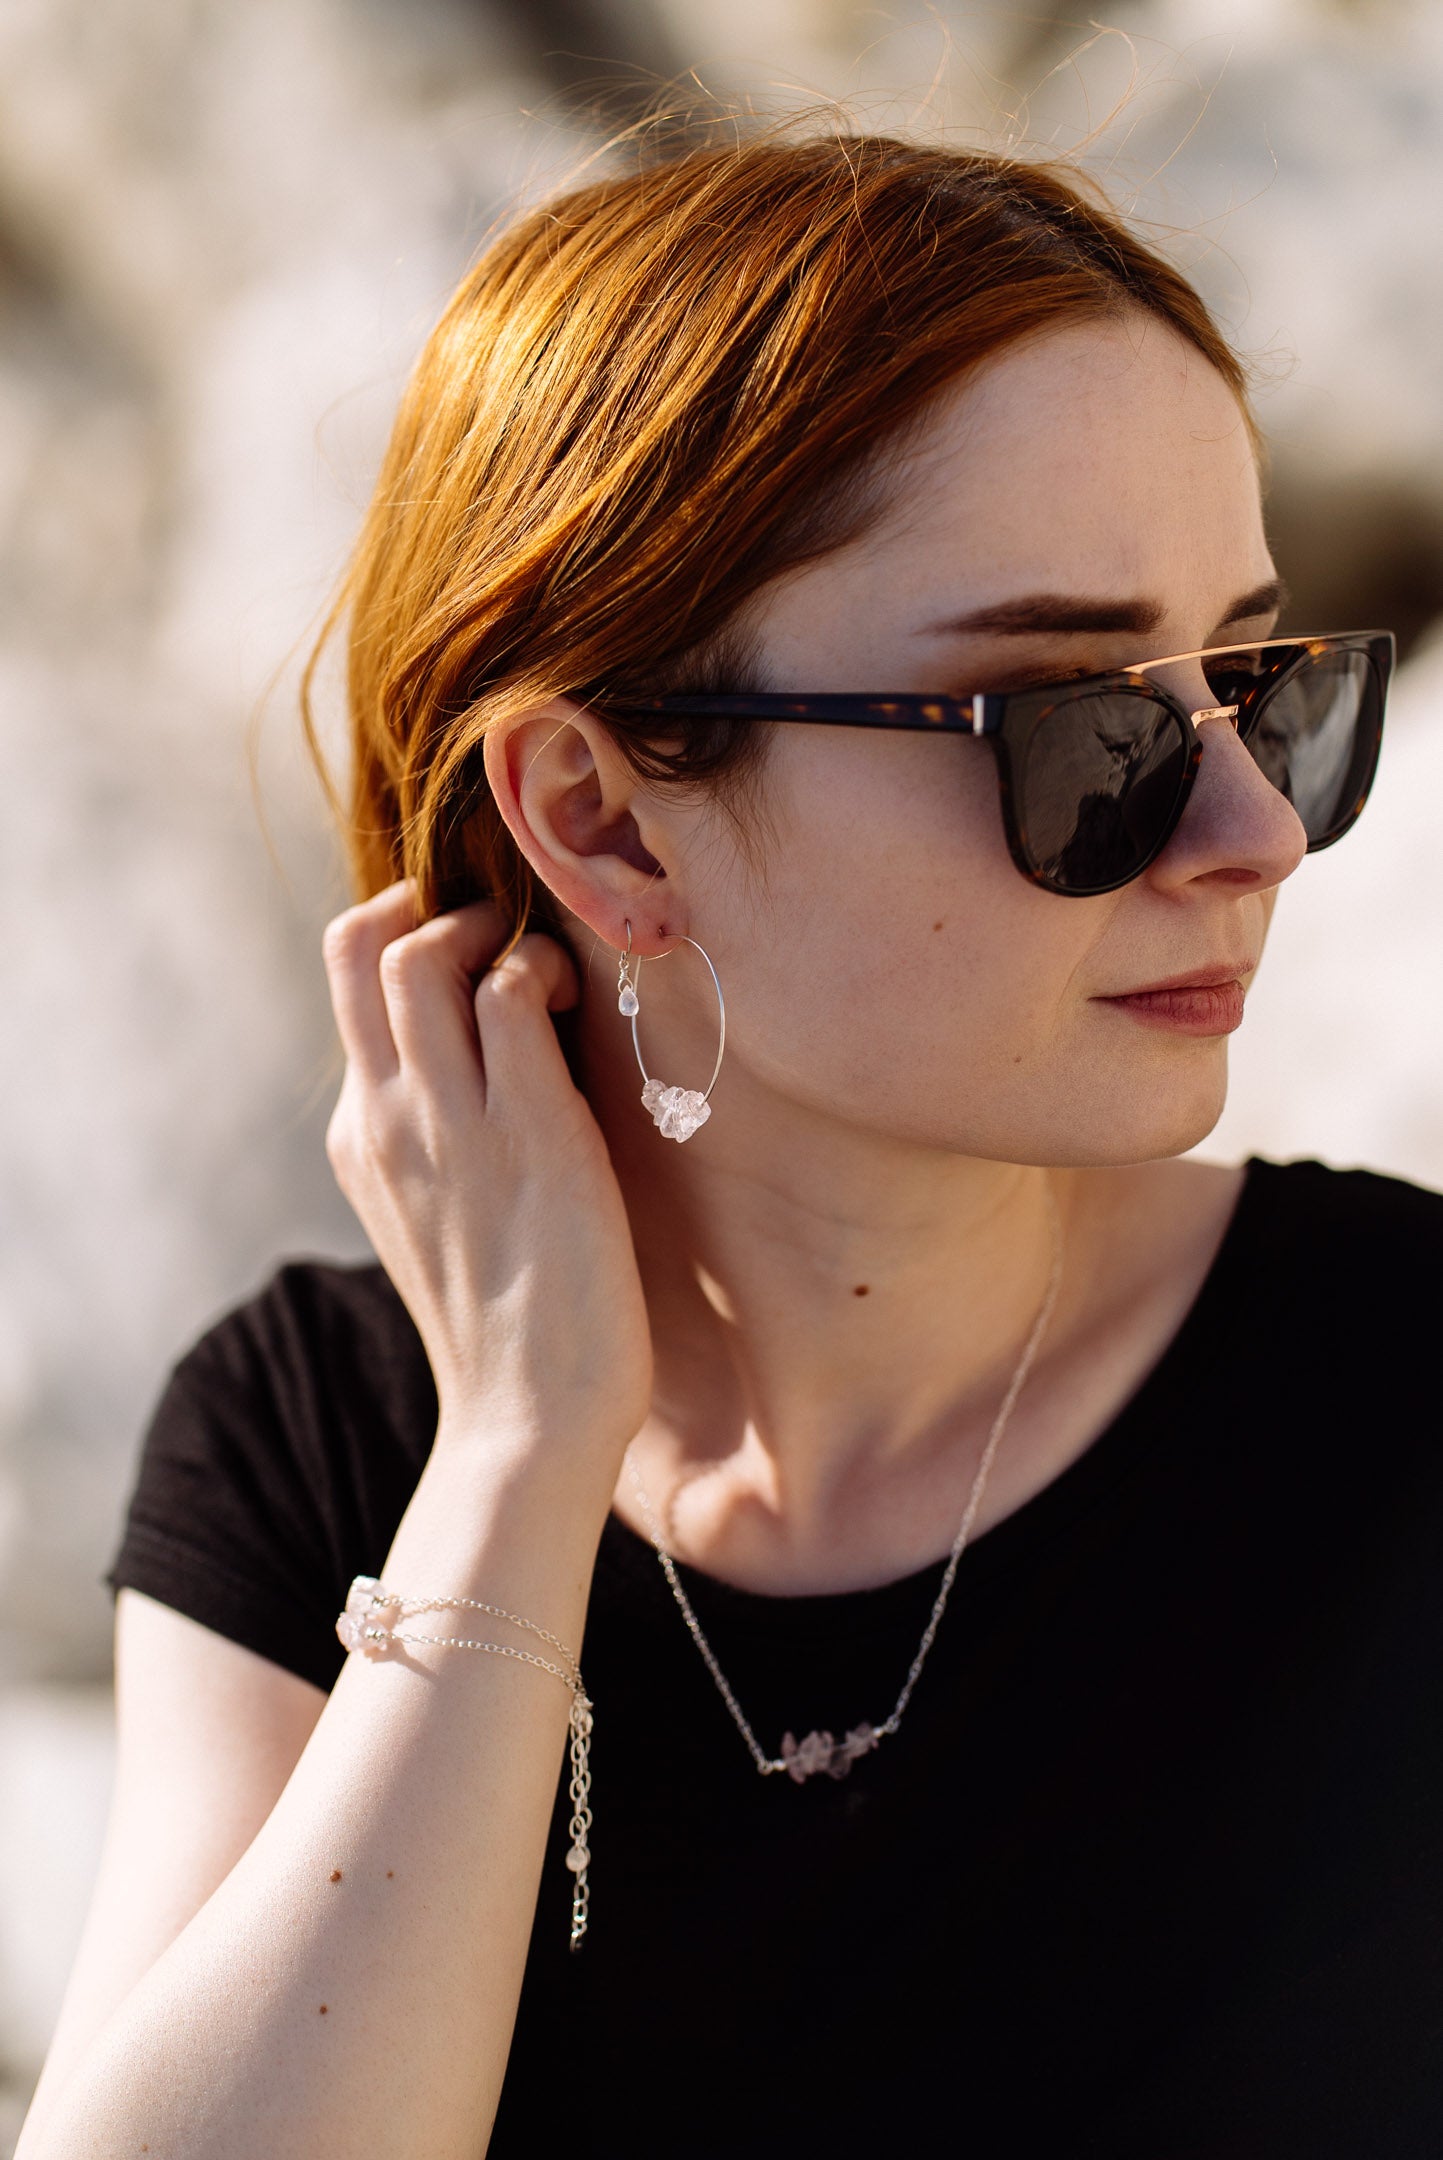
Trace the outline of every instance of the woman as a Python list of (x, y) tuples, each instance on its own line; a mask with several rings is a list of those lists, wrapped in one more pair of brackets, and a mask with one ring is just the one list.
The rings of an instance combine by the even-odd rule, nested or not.
[(416, 368), (347, 586), (354, 769), (343, 817), (359, 895), (324, 940), (346, 1071), (327, 1149), (381, 1265), (291, 1264), (187, 1353), (156, 1411), (115, 1567), (121, 1748), (114, 1825), (76, 1975), (20, 2154), (530, 2155), (564, 2139), (603, 2154), (868, 2153), (952, 2142), (991, 2154), (1421, 2154), (1441, 2133), (1439, 1452), (1418, 1408), (1443, 1199), (1398, 1181), (1301, 1164), (1222, 1169), (1176, 1158), (1209, 1131), (1279, 885), (1357, 816), (1372, 776), (1392, 640), (1378, 632), (1283, 643), (1244, 373), (1189, 286), (1064, 169), (857, 137), (698, 149), (562, 197), (499, 238), (458, 292)]

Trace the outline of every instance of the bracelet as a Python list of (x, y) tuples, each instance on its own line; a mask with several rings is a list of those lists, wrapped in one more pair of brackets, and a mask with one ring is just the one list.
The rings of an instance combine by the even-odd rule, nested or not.
[[(569, 1726), (571, 1841), (565, 1862), (573, 1877), (570, 1949), (577, 1950), (587, 1930), (589, 1902), (589, 1831), (591, 1826), (589, 1752), (594, 1713), (576, 1659), (559, 1638), (529, 1620), (484, 1601), (466, 1598), (405, 1599), (387, 1589), (376, 1577), (357, 1575), (352, 1581), (343, 1612), (336, 1617), (336, 1634), (348, 1652), (359, 1650), (371, 1657), (383, 1656), (393, 1643), (414, 1643), (479, 1650), (531, 1664), (561, 1680), (572, 1696)], [(399, 1631), (390, 1616), (462, 1607), (479, 1610), (528, 1631), (555, 1648), (564, 1662), (559, 1664), (515, 1646), (465, 1638), (449, 1638)]]

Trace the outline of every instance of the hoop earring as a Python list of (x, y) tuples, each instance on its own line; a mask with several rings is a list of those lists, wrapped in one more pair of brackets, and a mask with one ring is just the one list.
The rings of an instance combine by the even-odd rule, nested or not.
[[(662, 1135), (684, 1143), (711, 1115), (709, 1100), (721, 1068), (725, 1043), (725, 1008), (720, 984), (713, 962), (696, 940), (684, 936), (682, 941), (694, 946), (708, 966), (717, 998), (719, 1015), (719, 1039), (715, 1065), (705, 1092), (667, 1085), (647, 1074), (638, 1035), (640, 955), (633, 955), (631, 923), (626, 921), (627, 947), (619, 959), (618, 982), (618, 1010), (630, 1019), (633, 1045), (644, 1083), (641, 1098)], [(662, 959), (672, 956), (670, 952), (655, 956)]]

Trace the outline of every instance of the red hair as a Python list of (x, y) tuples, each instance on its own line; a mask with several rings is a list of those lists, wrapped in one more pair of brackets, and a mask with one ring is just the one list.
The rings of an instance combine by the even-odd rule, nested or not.
[[(1187, 279), (1129, 230), (1076, 168), (862, 134), (752, 140), (678, 153), (559, 196), (504, 230), (461, 283), (417, 361), (346, 578), (321, 641), (347, 612), (352, 771), (341, 819), (357, 896), (411, 875), (424, 913), (482, 896), (498, 898), (515, 929), (547, 907), (486, 789), (479, 745), (497, 719), (565, 693), (583, 699), (616, 690), (738, 687), (745, 652), (729, 634), (742, 604), (778, 573), (849, 539), (870, 513), (885, 449), (938, 391), (1017, 341), (1071, 322), (1144, 309), (1201, 351), (1233, 389), (1260, 457), (1243, 368)], [(656, 778), (734, 783), (753, 763), (763, 730), (703, 721), (661, 737), (634, 721), (610, 722), (636, 768)], [(308, 669), (304, 725), (324, 775), (309, 706)]]

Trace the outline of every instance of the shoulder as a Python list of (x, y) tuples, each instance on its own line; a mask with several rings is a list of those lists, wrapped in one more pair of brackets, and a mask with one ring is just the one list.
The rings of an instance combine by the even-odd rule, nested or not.
[(1359, 1168), (1334, 1168), (1312, 1158), (1282, 1163), (1255, 1157), (1250, 1163), (1238, 1210), (1238, 1237), (1255, 1256), (1273, 1260), (1285, 1254), (1300, 1278), (1353, 1299), (1375, 1302), (1380, 1288), (1410, 1307), (1419, 1302), (1443, 1255), (1443, 1194), (1402, 1178)]
[(1252, 1161), (1210, 1308), (1220, 1339), (1228, 1343), (1223, 1375), (1228, 1403), (1255, 1402), (1267, 1446), (1248, 1445), (1247, 1470), (1255, 1496), (1261, 1478), (1271, 1475), (1284, 1536), (1314, 1538), (1354, 1583), (1392, 1584), (1388, 1597), (1418, 1594), (1413, 1616), (1437, 1615), (1438, 1562), (1443, 1553), (1443, 1449), (1438, 1446), (1436, 1313), (1443, 1256), (1443, 1194), (1401, 1177), (1308, 1161)]
[(435, 1438), (436, 1396), (422, 1342), (398, 1294), (379, 1265), (298, 1259), (281, 1264), (253, 1294), (220, 1313), (185, 1350), (167, 1374), (143, 1440), (117, 1552), (104, 1580), (114, 1589), (135, 1587), (324, 1687), (331, 1685), (340, 1661), (332, 1623), (353, 1574), (378, 1572)]
[(315, 1350), (341, 1339), (353, 1342), (359, 1333), (395, 1334), (411, 1323), (398, 1294), (378, 1263), (295, 1257), (281, 1261), (253, 1292), (226, 1307), (201, 1332), (185, 1356), (214, 1354), (243, 1345), (281, 1357), (303, 1345)]
[(1189, 1374), (1189, 1388), (1219, 1389), (1239, 1414), (1250, 1404), (1285, 1409), (1300, 1428), (1338, 1432), (1350, 1421), (1412, 1414), (1435, 1368), (1434, 1315), (1443, 1256), (1443, 1195), (1406, 1179), (1359, 1168), (1335, 1168), (1314, 1159), (1284, 1161), (1255, 1157), (1236, 1169), (1181, 1159), (1144, 1167), (1124, 1188), (1141, 1199), (1132, 1219), (1145, 1224), (1122, 1280), (1125, 1306), (1144, 1305), (1181, 1281), (1189, 1299), (1173, 1365)]
[(1258, 1332), (1269, 1319), (1273, 1333), (1313, 1341), (1321, 1324), (1359, 1339), (1406, 1342), (1432, 1304), (1443, 1254), (1443, 1194), (1401, 1178), (1359, 1168), (1336, 1169), (1312, 1158), (1284, 1162), (1256, 1157), (1230, 1168), (1190, 1158), (1171, 1158), (1109, 1172), (1094, 1201), (1094, 1244), (1109, 1260), (1097, 1279), (1113, 1319), (1158, 1304), (1169, 1334), (1200, 1292), (1230, 1320), (1223, 1334), (1231, 1356), (1262, 1352)]
[(1408, 1180), (1358, 1168), (1336, 1169), (1312, 1159), (1280, 1163), (1254, 1158), (1216, 1268), (1211, 1308), (1215, 1324), (1225, 1329), (1229, 1365), (1285, 1405), (1300, 1433), (1413, 1437), (1405, 1451), (1434, 1477), (1443, 1466), (1443, 1453), (1431, 1444), (1437, 1421), (1417, 1414), (1436, 1386), (1436, 1305), (1443, 1250), (1443, 1195)]
[(286, 1489), (325, 1518), (331, 1537), (348, 1528), (363, 1536), (400, 1513), (413, 1489), (434, 1439), (437, 1403), (434, 1383), (421, 1339), (395, 1287), (379, 1264), (295, 1258), (281, 1263), (255, 1293), (223, 1312), (196, 1340), (173, 1368), (157, 1422), (233, 1477)]
[(353, 1401), (364, 1403), (369, 1414), (407, 1426), (418, 1411), (425, 1414), (431, 1381), (421, 1340), (398, 1293), (380, 1265), (295, 1257), (282, 1262), (254, 1293), (226, 1309), (201, 1332), (176, 1362), (172, 1379), (183, 1391), (235, 1389), (253, 1399), (264, 1397), (292, 1423), (328, 1408), (334, 1413)]

